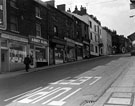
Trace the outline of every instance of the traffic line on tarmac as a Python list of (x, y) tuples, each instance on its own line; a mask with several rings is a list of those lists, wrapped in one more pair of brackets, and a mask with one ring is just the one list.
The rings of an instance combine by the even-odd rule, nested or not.
[(93, 85), (94, 84), (103, 77), (95, 77), (93, 78), (97, 79), (88, 85)]
[(6, 102), (10, 100), (14, 99), (23, 95), (25, 95), (29, 93), (31, 93), (38, 90), (42, 88), (43, 87), (38, 87), (38, 88), (28, 91), (18, 95), (12, 97), (4, 100)]

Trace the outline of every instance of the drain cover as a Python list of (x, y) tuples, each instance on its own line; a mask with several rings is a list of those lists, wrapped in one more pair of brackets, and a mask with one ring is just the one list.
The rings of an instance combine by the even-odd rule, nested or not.
[(93, 106), (94, 102), (95, 101), (85, 100), (86, 101), (82, 102), (80, 106)]

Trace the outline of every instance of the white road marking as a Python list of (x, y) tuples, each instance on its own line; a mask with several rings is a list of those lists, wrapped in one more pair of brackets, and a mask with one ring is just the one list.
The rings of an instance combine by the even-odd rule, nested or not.
[(92, 85), (102, 78), (103, 77), (93, 77), (97, 79), (88, 85)]
[(46, 87), (44, 88), (43, 88), (35, 92), (31, 93), (29, 93), (25, 95), (14, 100), (13, 102), (16, 102), (20, 100), (25, 98), (26, 97), (33, 95), (36, 93), (40, 92), (40, 91), (45, 90), (50, 87)]
[(55, 82), (49, 83), (52, 84), (57, 84), (62, 81), (68, 79), (72, 77), (67, 77), (61, 80), (59, 80)]
[(55, 84), (68, 85), (80, 85), (85, 82), (91, 79), (93, 77), (89, 77), (85, 76), (87, 77), (74, 78), (69, 80), (63, 79), (65, 80), (60, 80), (56, 82), (50, 84), (54, 84), (57, 85)]
[(18, 95), (12, 97), (4, 100), (5, 102), (16, 98), (23, 95), (30, 93), (31, 93), (38, 90), (42, 88), (43, 87), (38, 87), (38, 88), (28, 91)]
[(56, 98), (67, 92), (73, 88), (67, 88), (69, 87), (65, 88), (62, 88), (58, 91), (62, 90), (66, 90), (60, 93), (56, 96), (48, 100), (41, 104), (44, 104), (42, 105), (46, 104)]
[(69, 98), (69, 97), (73, 95), (82, 89), (83, 88), (80, 88), (76, 90), (70, 94), (58, 101), (53, 101), (49, 103), (48, 104), (48, 105), (61, 106), (65, 104), (66, 103), (65, 100)]
[[(57, 88), (50, 91), (42, 91), (35, 93), (34, 94), (27, 97), (17, 102), (22, 103), (31, 103), (34, 102), (32, 103), (36, 102), (35, 103), (41, 100), (42, 100), (42, 98), (49, 96), (51, 94), (58, 91), (60, 88), (60, 87)], [(52, 87), (51, 86), (51, 88), (52, 88)], [(46, 96), (46, 95), (47, 95), (47, 96)]]

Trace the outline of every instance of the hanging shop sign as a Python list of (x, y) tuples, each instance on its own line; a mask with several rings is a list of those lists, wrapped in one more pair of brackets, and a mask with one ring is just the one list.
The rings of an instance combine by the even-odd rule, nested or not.
[(33, 37), (29, 37), (30, 44), (31, 43), (33, 43), (43, 45), (47, 45), (48, 44), (46, 40), (44, 39), (37, 38)]
[(7, 22), (5, 21), (7, 20), (6, 17), (6, 0), (0, 0), (0, 29), (5, 30), (6, 30), (7, 26)]

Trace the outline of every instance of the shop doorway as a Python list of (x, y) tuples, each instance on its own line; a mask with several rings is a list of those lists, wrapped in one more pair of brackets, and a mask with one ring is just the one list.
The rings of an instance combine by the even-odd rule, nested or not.
[(1, 53), (1, 72), (7, 72), (8, 70), (9, 65), (8, 64), (8, 50), (3, 50), (2, 48)]

